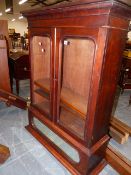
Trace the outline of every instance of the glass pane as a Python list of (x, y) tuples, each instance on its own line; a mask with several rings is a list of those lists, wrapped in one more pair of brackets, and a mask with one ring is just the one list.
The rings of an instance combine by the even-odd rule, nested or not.
[(36, 127), (39, 131), (43, 134), (51, 141), (57, 146), (66, 154), (74, 161), (78, 163), (79, 163), (80, 160), (78, 152), (61, 138), (53, 132), (46, 126), (37, 119), (35, 117), (33, 120)]
[(59, 112), (60, 116), (59, 115), (60, 118), (59, 123), (71, 132), (76, 135), (82, 139), (84, 138), (85, 120), (86, 120), (87, 112), (87, 108), (89, 93), (91, 78), (92, 67), (93, 63), (94, 51), (95, 46), (93, 41), (88, 39), (80, 38), (68, 38), (63, 41), (63, 48), (64, 54), (63, 52), (62, 66), (61, 85), (60, 106)]
[(33, 73), (33, 105), (46, 115), (48, 117), (50, 117), (50, 79), (50, 38), (45, 36), (34, 36), (32, 40), (32, 57)]

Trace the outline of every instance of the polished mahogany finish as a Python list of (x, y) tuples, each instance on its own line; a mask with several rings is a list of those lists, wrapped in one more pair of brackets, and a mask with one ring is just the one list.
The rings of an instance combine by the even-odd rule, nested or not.
[[(108, 133), (108, 129), (118, 78), (120, 67), (122, 61), (121, 57), (125, 42), (131, 16), (131, 8), (127, 5), (128, 1), (123, 0), (119, 1), (105, 0), (77, 0), (72, 2), (44, 8), (23, 12), (24, 16), (27, 16), (29, 28), (30, 50), (31, 76), (31, 105), (29, 109), (29, 124), (26, 128), (73, 174), (79, 174), (83, 175), (90, 174), (97, 174), (106, 163), (104, 159), (105, 155), (105, 151), (109, 138)], [(53, 132), (77, 151), (79, 156), (79, 161), (75, 161), (68, 155), (45, 134), (43, 134), (44, 131), (39, 127), (38, 122), (41, 126), (45, 125)]]

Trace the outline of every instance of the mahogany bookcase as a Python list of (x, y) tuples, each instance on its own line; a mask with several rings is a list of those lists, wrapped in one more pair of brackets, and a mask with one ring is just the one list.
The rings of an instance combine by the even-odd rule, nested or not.
[[(109, 124), (118, 78), (122, 58), (122, 54), (131, 17), (130, 1), (126, 0), (75, 0), (77, 1), (67, 2), (61, 4), (23, 12), (23, 14), (28, 20), (30, 47), (31, 81), (31, 105), (29, 108), (29, 124), (26, 128), (73, 174), (81, 175), (92, 174), (96, 174), (106, 165), (105, 156), (105, 151), (109, 138), (108, 134)], [(59, 142), (63, 142), (66, 146), (63, 148)], [(73, 151), (77, 158), (71, 156)], [(69, 151), (65, 150), (65, 147), (69, 147)]]

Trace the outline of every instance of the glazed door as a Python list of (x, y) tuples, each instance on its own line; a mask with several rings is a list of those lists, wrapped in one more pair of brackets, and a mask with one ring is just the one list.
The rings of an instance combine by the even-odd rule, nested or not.
[(0, 41), (0, 101), (3, 101), (9, 105), (13, 105), (23, 109), (26, 109), (27, 105), (26, 100), (25, 100), (22, 98), (11, 93), (11, 89), (10, 82), (9, 73), (8, 62), (7, 49), (6, 40), (3, 38), (1, 38)]
[(44, 30), (39, 30), (38, 34), (34, 32), (31, 33), (31, 38), (30, 42), (31, 48), (30, 47), (31, 63), (31, 80), (32, 78), (31, 87), (31, 96), (32, 102), (31, 100), (31, 105), (38, 110), (46, 117), (49, 119), (53, 118), (52, 117), (52, 95), (51, 91), (52, 87), (52, 81), (51, 57), (51, 43), (50, 30), (48, 29), (42, 29)]
[(57, 121), (60, 126), (67, 132), (82, 140), (85, 140), (85, 135), (86, 125), (88, 118), (88, 105), (90, 97), (90, 93), (92, 73), (95, 53), (96, 46), (95, 45), (95, 39), (97, 32), (85, 29), (74, 30), (70, 29), (66, 30), (67, 29), (63, 29), (61, 33), (62, 33), (61, 43), (62, 47), (61, 50), (62, 50), (61, 54), (59, 70), (60, 74), (58, 82), (58, 89), (59, 94), (58, 105), (59, 107), (57, 113)]

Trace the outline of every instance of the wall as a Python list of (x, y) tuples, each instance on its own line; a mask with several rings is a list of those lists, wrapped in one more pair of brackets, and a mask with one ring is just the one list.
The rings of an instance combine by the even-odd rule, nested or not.
[(8, 35), (8, 25), (7, 20), (0, 20), (0, 34), (2, 34), (6, 36), (6, 38), (10, 37)]
[(131, 42), (131, 31), (129, 32), (128, 33), (128, 37)]
[(27, 28), (28, 25), (26, 21), (22, 22), (17, 20), (13, 22), (12, 21), (8, 21), (8, 28), (11, 29), (15, 29), (16, 34), (17, 33), (20, 33), (22, 37), (23, 36), (25, 31), (27, 34), (28, 29)]
[[(128, 37), (131, 42), (131, 31), (130, 32), (128, 32)], [(130, 26), (131, 26), (131, 21), (130, 21)], [(130, 30), (131, 30), (131, 27), (130, 27)]]

